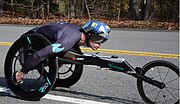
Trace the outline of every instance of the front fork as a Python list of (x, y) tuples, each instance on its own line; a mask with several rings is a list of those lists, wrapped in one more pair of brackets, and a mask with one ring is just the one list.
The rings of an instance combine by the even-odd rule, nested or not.
[(137, 72), (135, 73), (127, 73), (129, 74), (136, 78), (148, 83), (157, 87), (161, 89), (165, 88), (165, 83), (161, 82), (158, 81), (152, 78), (150, 78), (146, 76), (141, 74), (143, 70), (141, 69), (143, 68), (137, 67), (136, 67), (135, 71)]
[(136, 75), (138, 76), (135, 78), (141, 79), (141, 80), (153, 85), (161, 89), (165, 88), (165, 84), (162, 82), (160, 82), (148, 77), (140, 75)]

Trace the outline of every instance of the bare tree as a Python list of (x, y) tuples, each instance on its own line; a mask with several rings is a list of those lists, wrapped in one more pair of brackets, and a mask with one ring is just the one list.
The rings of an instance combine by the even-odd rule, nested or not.
[(142, 16), (143, 16), (143, 20), (148, 20), (150, 12), (151, 5), (150, 7), (151, 0), (143, 0), (143, 6), (144, 4), (143, 8), (144, 7), (143, 13), (144, 12)]
[(44, 5), (44, 15), (45, 17), (44, 18), (48, 19), (49, 17), (50, 4), (50, 0), (45, 0)]
[(74, 18), (75, 16), (75, 10), (76, 0), (69, 0), (69, 4), (70, 8), (69, 6), (70, 10), (70, 15), (69, 13), (70, 17), (70, 18)]
[(118, 22), (120, 18), (121, 13), (120, 15), (121, 11), (121, 5), (123, 0), (119, 0), (119, 4), (118, 13)]
[(140, 16), (139, 11), (140, 9), (139, 4), (139, 0), (129, 0), (129, 9), (130, 19), (137, 20), (141, 19)]
[(32, 12), (33, 6), (33, 0), (26, 0), (26, 7), (27, 5), (26, 9), (25, 14), (26, 12), (26, 17), (28, 18), (32, 18), (33, 16), (32, 17), (33, 13), (32, 14), (33, 10)]
[(14, 10), (14, 0), (11, 0), (11, 11), (14, 18), (15, 11)]
[(0, 17), (2, 14), (9, 13), (10, 10), (10, 12), (14, 17), (15, 13), (19, 14), (24, 17), (24, 13), (27, 18), (44, 18), (42, 19), (49, 18), (50, 13), (52, 16), (50, 17), (55, 17), (60, 14), (60, 17), (75, 18), (82, 18), (86, 17), (90, 20), (92, 17), (95, 18), (100, 19), (98, 18), (105, 19), (115, 19), (115, 18), (119, 20), (125, 18), (129, 18), (135, 20), (148, 20), (173, 21), (179, 21), (179, 0), (0, 0)]
[(0, 0), (0, 17), (3, 13), (3, 0)]
[(89, 18), (90, 21), (91, 19), (91, 17), (89, 9), (87, 2), (87, 0), (84, 0), (85, 6), (86, 7)]

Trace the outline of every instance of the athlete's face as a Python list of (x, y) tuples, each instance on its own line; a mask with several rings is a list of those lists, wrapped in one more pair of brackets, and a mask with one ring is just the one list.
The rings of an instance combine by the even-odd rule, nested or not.
[(100, 48), (101, 45), (100, 44), (95, 42), (91, 40), (89, 40), (89, 43), (90, 47), (94, 50), (98, 50), (96, 49)]
[[(89, 42), (89, 46), (94, 50), (98, 50), (96, 49), (100, 48), (101, 45), (98, 43), (91, 40), (87, 41)], [(85, 45), (87, 40), (85, 35), (82, 33), (81, 39), (79, 43), (80, 46)], [(90, 35), (90, 34), (89, 33), (89, 35)]]

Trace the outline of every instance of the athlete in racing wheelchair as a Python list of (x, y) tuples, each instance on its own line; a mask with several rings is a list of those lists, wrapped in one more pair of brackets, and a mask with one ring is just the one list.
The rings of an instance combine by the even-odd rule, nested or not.
[(31, 30), (24, 34), (28, 34), (34, 32), (34, 33), (38, 33), (46, 37), (52, 44), (47, 46), (40, 50), (34, 53), (33, 54), (32, 56), (27, 59), (22, 68), (20, 71), (17, 71), (13, 74), (12, 79), (13, 81), (16, 85), (22, 83), (25, 75), (26, 74), (31, 70), (35, 68), (43, 59), (45, 59), (50, 56), (54, 56), (63, 57), (64, 54), (69, 50), (76, 47), (83, 46), (91, 47), (94, 50), (98, 50), (96, 49), (100, 48), (101, 44), (108, 40), (110, 33), (111, 30), (110, 29), (105, 23), (98, 21), (93, 20), (87, 23), (82, 27), (69, 23), (64, 22), (60, 22), (50, 23)]

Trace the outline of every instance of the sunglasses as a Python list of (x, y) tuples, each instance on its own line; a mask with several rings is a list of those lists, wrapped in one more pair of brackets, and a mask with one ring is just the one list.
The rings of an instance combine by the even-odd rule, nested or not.
[(90, 40), (91, 40), (96, 43), (101, 44), (103, 44), (106, 40), (107, 42), (107, 38), (106, 38), (102, 36), (100, 35), (102, 34), (96, 35), (98, 34), (91, 34), (90, 36)]
[(102, 44), (106, 41), (108, 40), (105, 38), (100, 39), (102, 40), (93, 40), (92, 38), (92, 41), (96, 43), (101, 45)]

